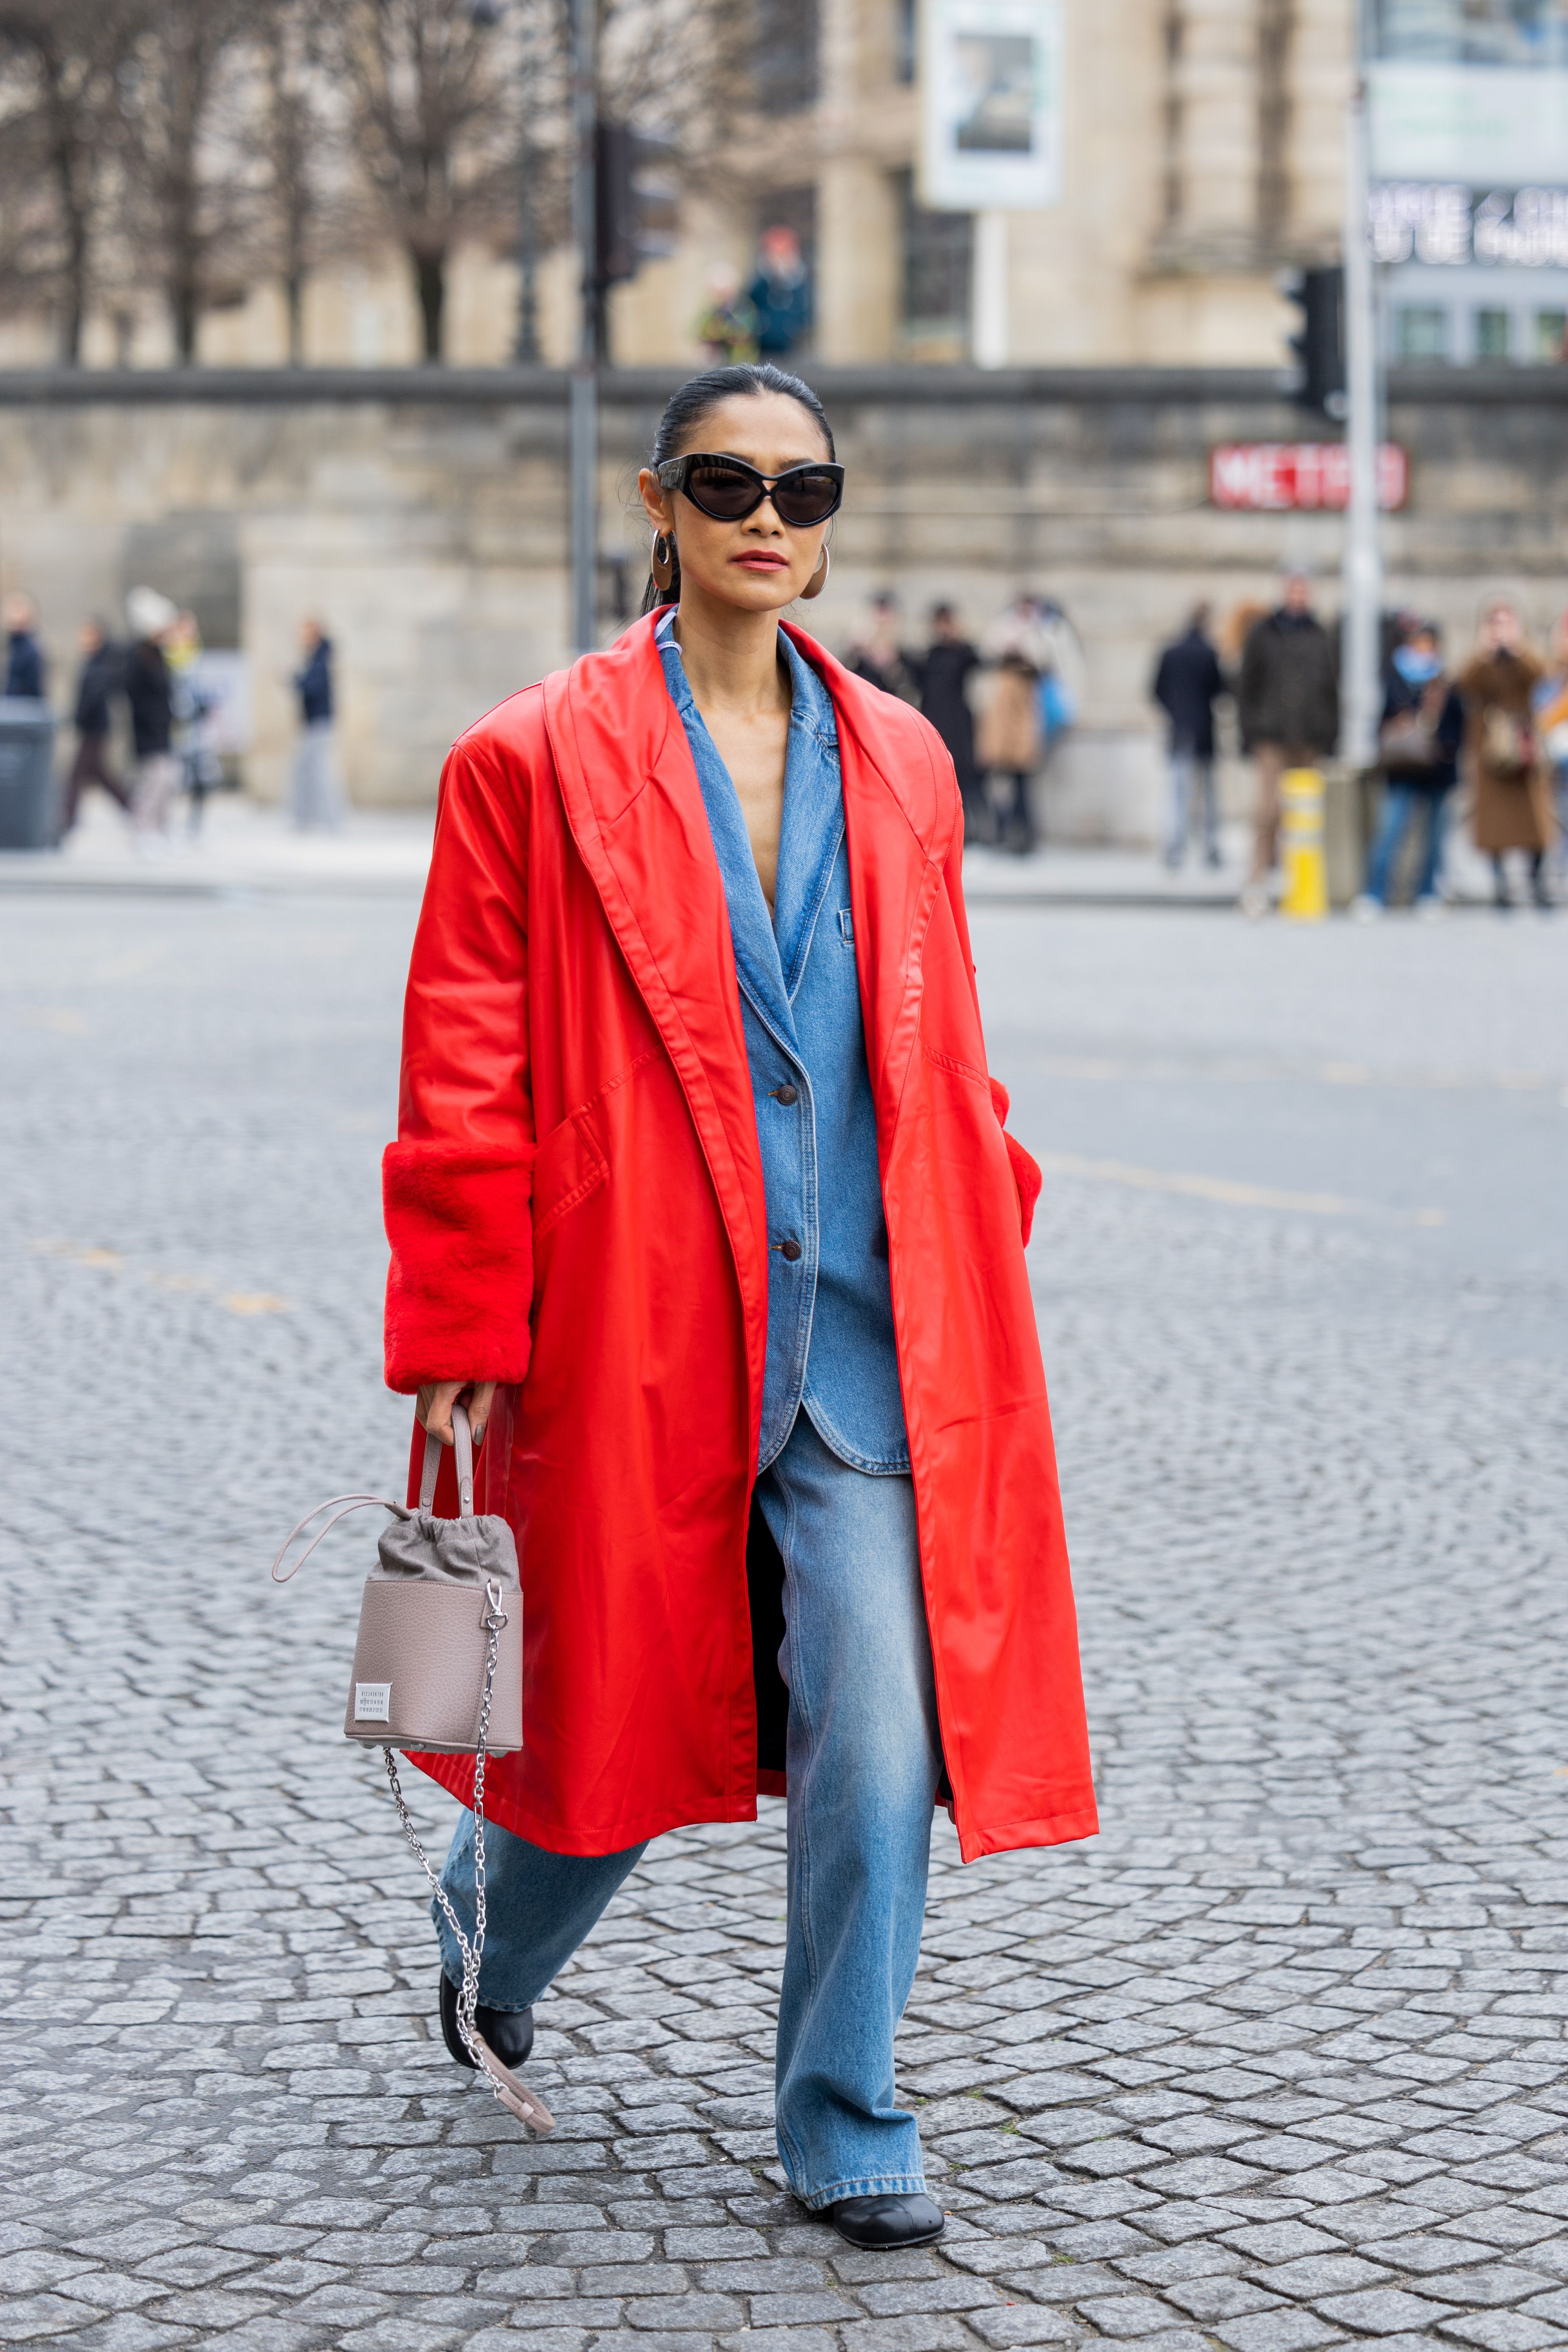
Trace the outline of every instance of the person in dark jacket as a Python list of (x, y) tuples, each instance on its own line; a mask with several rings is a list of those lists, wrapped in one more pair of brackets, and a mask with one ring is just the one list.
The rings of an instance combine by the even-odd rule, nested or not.
[(1278, 858), (1281, 778), (1289, 768), (1313, 767), (1337, 745), (1340, 729), (1338, 660), (1334, 644), (1311, 610), (1310, 580), (1299, 569), (1288, 575), (1281, 605), (1250, 630), (1243, 652), (1237, 696), (1242, 739), (1257, 764), (1258, 784), (1253, 856), (1243, 904), (1247, 912), (1262, 912), (1267, 904), (1265, 883)]
[(919, 691), (914, 667), (900, 643), (899, 600), (891, 591), (884, 590), (871, 596), (868, 617), (859, 626), (844, 658), (846, 667), (854, 675), (906, 702), (917, 703)]
[(180, 782), (180, 763), (172, 750), (174, 710), (173, 679), (163, 645), (179, 617), (171, 600), (150, 587), (137, 587), (127, 595), (126, 611), (132, 639), (125, 664), (124, 683), (131, 716), (135, 770), (132, 818), (143, 838), (163, 831), (171, 801)]
[(292, 771), (290, 795), (292, 819), (297, 830), (335, 830), (342, 821), (342, 794), (335, 755), (332, 646), (319, 620), (308, 617), (300, 631), (301, 665), (292, 680), (299, 699), (301, 732)]
[(953, 608), (944, 602), (932, 607), (931, 614), (931, 641), (925, 652), (911, 663), (919, 691), (921, 710), (941, 737), (952, 759), (963, 804), (965, 841), (989, 836), (988, 811), (975, 759), (973, 716), (965, 692), (968, 678), (982, 666), (979, 652), (963, 633)]
[(94, 617), (84, 624), (78, 637), (83, 662), (79, 675), (74, 718), (78, 741), (66, 786), (61, 829), (68, 834), (76, 824), (82, 792), (90, 783), (97, 783), (129, 814), (132, 796), (125, 782), (115, 773), (108, 761), (108, 742), (112, 725), (111, 699), (120, 684), (122, 666), (121, 652), (110, 640), (104, 622)]
[(1437, 624), (1419, 621), (1405, 642), (1394, 649), (1385, 675), (1385, 692), (1379, 734), (1379, 751), (1387, 787), (1378, 830), (1371, 853), (1365, 894), (1354, 903), (1356, 915), (1373, 917), (1388, 905), (1390, 885), (1400, 851), (1412, 823), (1424, 819), (1426, 837), (1413, 898), (1417, 913), (1435, 913), (1441, 908), (1437, 891), (1447, 800), (1456, 782), (1466, 719), (1461, 698), (1445, 669)]
[(1220, 864), (1215, 786), (1215, 703), (1228, 689), (1209, 631), (1211, 614), (1209, 605), (1200, 603), (1194, 610), (1185, 633), (1163, 649), (1152, 685), (1152, 698), (1168, 715), (1171, 788), (1171, 821), (1165, 849), (1165, 865), (1173, 869), (1181, 866), (1194, 817), (1201, 827), (1205, 858), (1211, 867)]
[(813, 321), (812, 282), (795, 231), (781, 223), (764, 230), (759, 242), (757, 271), (746, 293), (754, 320), (757, 346), (763, 359), (780, 359), (796, 349), (806, 338)]
[(16, 592), (6, 598), (5, 613), (7, 651), (3, 691), (6, 698), (44, 700), (47, 694), (47, 664), (37, 635), (37, 616), (33, 599), (24, 592)]

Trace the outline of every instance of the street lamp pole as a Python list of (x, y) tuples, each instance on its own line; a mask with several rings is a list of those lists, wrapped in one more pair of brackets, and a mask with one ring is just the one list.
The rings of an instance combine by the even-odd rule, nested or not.
[(514, 354), (518, 364), (533, 365), (540, 362), (537, 295), (538, 236), (534, 187), (535, 161), (531, 138), (532, 76), (533, 57), (530, 0), (524, 0), (521, 26), (521, 115), (519, 156), (520, 177), (518, 219), (519, 303)]
[(595, 214), (596, 27), (597, 0), (572, 0), (574, 136), (573, 230), (580, 273), (580, 312), (577, 351), (571, 375), (570, 444), (572, 620), (574, 656), (593, 650), (596, 640), (596, 376), (598, 357)]
[(1368, 232), (1370, 167), (1363, 13), (1357, 7), (1355, 79), (1346, 117), (1343, 307), (1349, 490), (1344, 551), (1344, 607), (1342, 659), (1344, 684), (1343, 750), (1352, 768), (1370, 768), (1375, 756), (1381, 704), (1379, 666), (1382, 583), (1377, 497), (1378, 391), (1374, 282)]

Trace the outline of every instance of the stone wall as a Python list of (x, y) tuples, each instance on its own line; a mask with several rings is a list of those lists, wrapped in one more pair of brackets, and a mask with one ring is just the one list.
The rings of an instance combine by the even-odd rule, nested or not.
[[(300, 619), (319, 613), (338, 643), (343, 751), (353, 797), (365, 805), (427, 802), (447, 743), (471, 718), (565, 657), (565, 384), (554, 373), (405, 371), (0, 375), (0, 588), (26, 584), (39, 597), (62, 699), (72, 667), (75, 623), (145, 578), (197, 608), (212, 643), (238, 641), (251, 659), (257, 730), (247, 783), (267, 799), (282, 792), (293, 723), (289, 681)], [(1155, 647), (1199, 596), (1225, 614), (1271, 595), (1280, 560), (1305, 561), (1324, 572), (1322, 605), (1333, 611), (1342, 524), (1335, 516), (1220, 513), (1206, 499), (1206, 451), (1218, 440), (1313, 438), (1269, 375), (1236, 371), (997, 372), (848, 369), (818, 373), (851, 478), (828, 591), (808, 617), (827, 644), (841, 649), (869, 591), (895, 586), (914, 632), (935, 596), (953, 600), (977, 630), (1025, 583), (1050, 591), (1073, 615), (1086, 651), (1084, 708), (1046, 787), (1047, 823), (1073, 838), (1149, 838), (1161, 798), (1158, 736), (1144, 696)], [(1395, 380), (1390, 429), (1411, 451), (1411, 501), (1384, 529), (1389, 599), (1436, 612), (1462, 646), (1487, 590), (1511, 588), (1540, 634), (1568, 600), (1568, 384), (1549, 374), (1470, 372)], [(605, 383), (601, 487), (605, 636), (640, 592), (647, 542), (635, 500), (636, 467), (671, 378), (630, 371)]]

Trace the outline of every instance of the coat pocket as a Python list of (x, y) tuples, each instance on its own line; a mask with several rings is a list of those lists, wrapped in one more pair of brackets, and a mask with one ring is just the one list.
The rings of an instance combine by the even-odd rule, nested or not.
[(610, 1138), (614, 1130), (616, 1102), (623, 1090), (644, 1068), (659, 1058), (657, 1049), (647, 1049), (547, 1133), (539, 1148), (533, 1173), (533, 1226), (537, 1242), (596, 1191), (610, 1175)]
[(551, 1129), (540, 1146), (534, 1170), (533, 1192), (534, 1234), (537, 1243), (607, 1179), (610, 1168), (594, 1135), (590, 1112), (581, 1111), (570, 1115)]

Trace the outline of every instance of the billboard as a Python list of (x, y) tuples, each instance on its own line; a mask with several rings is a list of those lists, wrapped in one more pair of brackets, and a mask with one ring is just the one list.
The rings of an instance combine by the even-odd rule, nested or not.
[(1561, 184), (1568, 174), (1568, 68), (1386, 59), (1371, 63), (1367, 71), (1372, 176), (1376, 180), (1459, 184), (1478, 189)]
[(920, 50), (921, 118), (920, 194), (924, 205), (938, 210), (1040, 209), (1060, 201), (1062, 0), (922, 0)]

